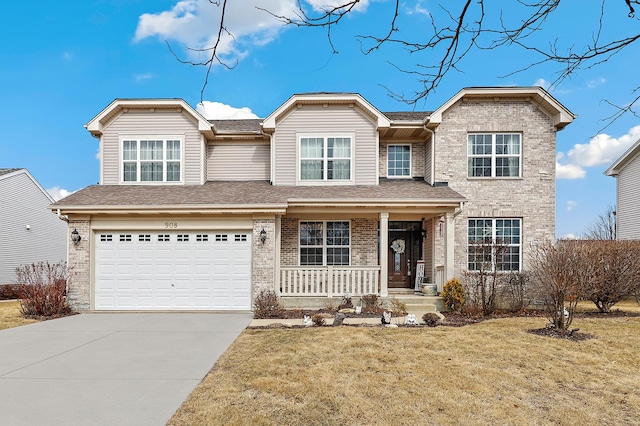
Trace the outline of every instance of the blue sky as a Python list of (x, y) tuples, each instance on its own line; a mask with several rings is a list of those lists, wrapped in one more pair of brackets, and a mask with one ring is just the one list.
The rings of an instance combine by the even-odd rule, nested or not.
[[(196, 48), (208, 46), (217, 20), (217, 9), (206, 0), (69, 0), (57, 2), (39, 1), (4, 3), (0, 35), (0, 123), (3, 129), (0, 144), (0, 167), (25, 167), (55, 197), (99, 181), (98, 142), (82, 126), (115, 98), (161, 97), (182, 98), (195, 107), (199, 102), (205, 69), (178, 63), (168, 49), (165, 40), (185, 59), (194, 58), (185, 52), (185, 45)], [(232, 70), (214, 66), (204, 96), (210, 114), (225, 114), (266, 116), (294, 93), (321, 91), (359, 92), (381, 111), (399, 111), (413, 108), (391, 99), (387, 88), (408, 95), (421, 88), (414, 76), (399, 72), (395, 66), (406, 69), (429, 60), (428, 54), (409, 54), (403, 49), (391, 46), (364, 57), (354, 35), (381, 32), (387, 25), (391, 2), (383, 0), (362, 0), (360, 10), (331, 31), (338, 54), (333, 55), (324, 30), (284, 28), (254, 4), (287, 15), (295, 0), (231, 0), (226, 21), (236, 40), (223, 42), (225, 57), (238, 65)], [(631, 91), (638, 83), (629, 80), (629, 70), (638, 67), (639, 50), (634, 45), (600, 66), (581, 72), (549, 91), (579, 117), (557, 136), (558, 165), (557, 194), (557, 236), (581, 235), (609, 205), (615, 204), (615, 180), (602, 172), (640, 136), (640, 119), (627, 114), (601, 133), (604, 119), (615, 112), (605, 100), (620, 104), (633, 100)], [(501, 78), (535, 60), (528, 51), (513, 47), (496, 50), (472, 51), (444, 80), (426, 102), (417, 103), (416, 110), (434, 110), (463, 87), (474, 86), (544, 85), (554, 81), (557, 67), (546, 65)], [(589, 43), (596, 28), (600, 2), (566, 1), (536, 37), (542, 43), (557, 40), (579, 46)], [(401, 4), (398, 21), (402, 37), (420, 37), (430, 26), (429, 16), (442, 17), (436, 1), (408, 0)], [(619, 37), (625, 29), (637, 27), (638, 18), (628, 18), (623, 0), (608, 3), (602, 37)], [(329, 1), (310, 0), (304, 3), (307, 7)], [(487, 9), (489, 21), (499, 19)], [(505, 4), (504, 17), (511, 12)]]

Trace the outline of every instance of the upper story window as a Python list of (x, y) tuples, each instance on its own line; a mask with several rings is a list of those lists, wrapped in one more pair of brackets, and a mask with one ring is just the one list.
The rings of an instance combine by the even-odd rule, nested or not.
[(521, 139), (520, 134), (470, 134), (468, 137), (468, 177), (521, 177)]
[(351, 180), (352, 167), (352, 138), (348, 136), (346, 137), (326, 137), (319, 136), (315, 137), (300, 137), (299, 141), (300, 145), (300, 181), (347, 181)]
[(178, 182), (182, 181), (182, 140), (174, 138), (168, 139), (155, 138), (143, 139), (127, 138), (122, 140), (122, 182)]
[(387, 177), (392, 178), (398, 178), (411, 177), (411, 145), (389, 145), (387, 151)]
[(490, 219), (476, 218), (468, 220), (468, 270), (473, 271), (519, 271), (521, 267), (521, 242), (522, 234), (521, 219), (513, 218), (494, 218)]

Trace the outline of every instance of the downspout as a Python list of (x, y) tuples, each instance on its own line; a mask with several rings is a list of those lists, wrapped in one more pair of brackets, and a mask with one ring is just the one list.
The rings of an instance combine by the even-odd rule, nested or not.
[(64, 215), (61, 214), (61, 210), (58, 208), (56, 212), (57, 216), (59, 219), (64, 221), (68, 223), (69, 221), (68, 216)]
[(428, 128), (426, 122), (422, 124), (424, 125), (423, 126), (426, 131), (430, 133), (431, 137), (431, 143), (432, 147), (431, 152), (431, 167), (430, 173), (431, 171), (430, 182), (431, 186), (434, 186), (435, 180), (435, 131), (432, 130)]

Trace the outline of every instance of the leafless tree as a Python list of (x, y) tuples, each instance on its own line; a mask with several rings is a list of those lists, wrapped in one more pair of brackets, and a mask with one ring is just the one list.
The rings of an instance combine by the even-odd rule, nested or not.
[[(559, 40), (554, 33), (546, 41), (542, 39), (547, 21), (554, 17), (560, 6), (561, 0), (519, 0), (509, 3), (508, 14), (500, 2), (488, 2), (484, 0), (466, 0), (459, 2), (430, 2), (430, 26), (418, 34), (403, 33), (399, 12), (401, 4), (400, 0), (368, 6), (387, 9), (387, 25), (381, 28), (377, 22), (364, 34), (358, 35), (363, 54), (368, 55), (382, 50), (384, 46), (399, 46), (418, 60), (413, 68), (405, 68), (393, 63), (391, 65), (417, 79), (420, 88), (409, 95), (399, 94), (388, 88), (392, 97), (408, 104), (414, 104), (427, 98), (437, 87), (450, 71), (459, 70), (463, 67), (462, 61), (471, 50), (491, 50), (509, 46), (520, 47), (531, 54), (530, 63), (523, 67), (507, 71), (506, 76), (545, 64), (555, 64), (557, 68), (553, 87), (579, 71), (592, 68), (607, 62), (640, 39), (634, 5), (640, 4), (640, 0), (620, 0), (579, 3), (572, 7), (596, 8), (600, 18), (595, 22), (591, 38), (586, 40), (582, 33), (572, 40)], [(361, 0), (327, 1), (328, 5), (321, 9), (313, 8), (303, 0), (297, 0), (297, 5), (290, 15), (276, 14), (261, 8), (287, 26), (324, 28), (331, 52), (338, 53), (332, 32), (341, 24), (348, 25), (344, 18), (358, 10)], [(208, 60), (198, 62), (180, 59), (181, 62), (207, 67), (203, 91), (206, 86), (211, 68), (214, 64), (233, 67), (219, 56), (218, 47), (221, 36), (232, 36), (225, 25), (225, 11), (231, 0), (209, 0), (212, 6), (221, 8), (220, 21), (212, 24), (219, 37), (211, 48), (197, 50), (208, 55)], [(640, 98), (640, 86), (631, 79), (630, 90), (631, 101), (621, 105), (605, 100), (614, 110), (608, 120), (609, 125), (622, 115), (629, 113), (640, 117), (635, 105)], [(626, 28), (614, 27), (622, 36), (609, 38), (612, 23), (607, 19), (608, 14), (616, 15), (625, 12), (632, 23)]]
[(609, 205), (606, 209), (604, 213), (599, 214), (595, 223), (589, 226), (585, 234), (585, 238), (592, 240), (616, 240), (616, 212), (613, 206)]
[(581, 295), (581, 286), (587, 274), (585, 261), (579, 250), (581, 241), (577, 240), (560, 240), (554, 244), (549, 241), (537, 246), (532, 252), (530, 260), (530, 277), (539, 297), (544, 301), (546, 312), (551, 323), (558, 330), (565, 332), (569, 329), (572, 322), (576, 307)]

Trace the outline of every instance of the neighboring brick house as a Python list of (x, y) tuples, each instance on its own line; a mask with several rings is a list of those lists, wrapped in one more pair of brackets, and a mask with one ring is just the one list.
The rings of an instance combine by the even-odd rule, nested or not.
[(420, 281), (416, 279), (418, 259), (424, 263), (424, 280), (438, 285), (476, 265), (468, 254), (468, 242), (480, 236), (501, 237), (509, 243), (509, 253), (499, 267), (506, 270), (526, 269), (527, 252), (536, 242), (555, 238), (555, 132), (572, 122), (574, 115), (540, 87), (465, 88), (433, 112), (380, 112), (358, 93), (314, 93), (294, 95), (263, 120), (207, 120), (181, 99), (116, 99), (85, 126), (101, 142), (101, 181), (52, 205), (69, 218), (69, 229), (77, 229), (81, 240), (70, 248), (69, 261), (75, 274), (69, 293), (73, 306), (82, 310), (250, 310), (254, 296), (262, 289), (277, 290), (283, 298), (376, 294), (384, 297), (397, 292), (411, 292)]
[(622, 240), (636, 240), (640, 239), (640, 140), (638, 140), (619, 158), (605, 171), (605, 174), (616, 178), (616, 238)]

